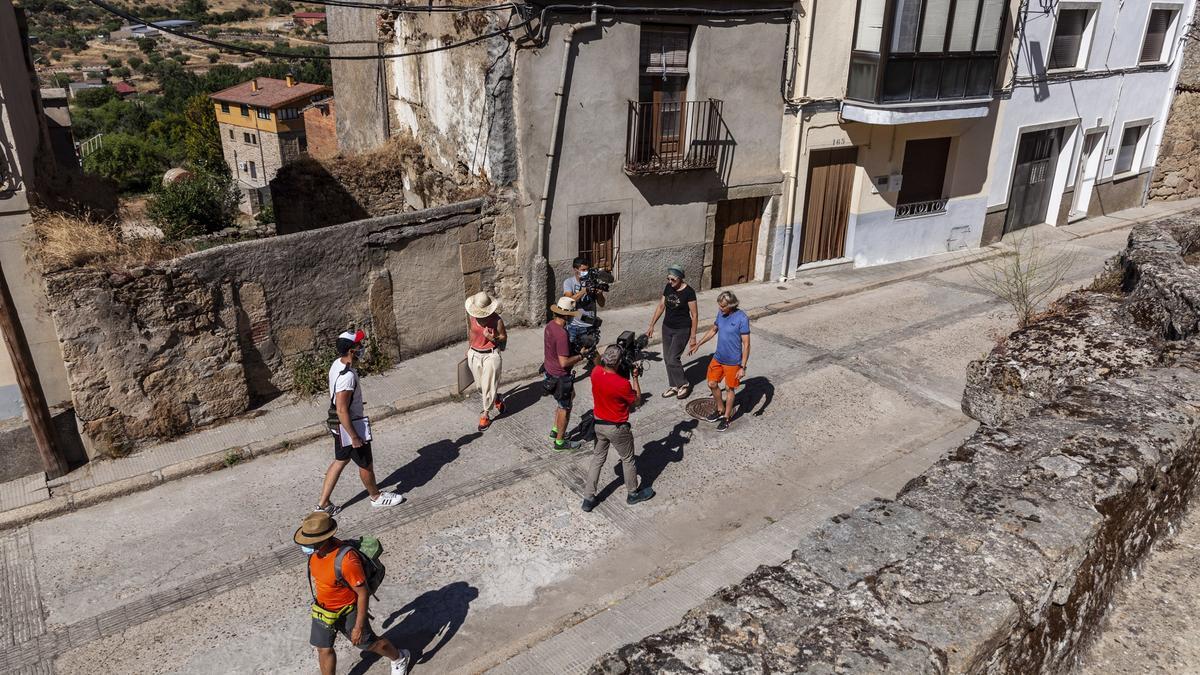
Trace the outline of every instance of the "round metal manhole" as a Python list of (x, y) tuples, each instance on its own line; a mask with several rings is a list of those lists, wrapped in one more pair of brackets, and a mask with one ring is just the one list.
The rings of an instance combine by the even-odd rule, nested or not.
[(704, 420), (716, 411), (716, 403), (712, 397), (708, 396), (695, 399), (686, 404), (685, 409), (688, 414), (695, 419), (700, 420)]

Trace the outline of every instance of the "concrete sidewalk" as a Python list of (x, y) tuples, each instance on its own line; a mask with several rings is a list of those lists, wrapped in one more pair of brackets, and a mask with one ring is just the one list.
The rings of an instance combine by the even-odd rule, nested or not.
[[(162, 483), (229, 466), (257, 457), (293, 448), (321, 437), (324, 433), (325, 402), (321, 398), (297, 401), (286, 396), (230, 422), (143, 450), (123, 459), (95, 461), (59, 479), (47, 481), (43, 473), (0, 484), (0, 530), (157, 486)], [(938, 273), (1002, 254), (1009, 248), (1003, 243), (976, 250), (953, 252), (894, 264), (860, 268), (841, 265), (800, 272), (788, 282), (747, 284), (736, 288), (742, 307), (756, 319)], [(454, 399), (456, 367), (465, 349), (461, 343), (404, 361), (385, 375), (363, 378), (363, 390), (369, 414), (375, 422)], [(1200, 207), (1200, 199), (1174, 202), (1157, 202), (1119, 214), (1081, 221), (1061, 228), (1042, 228), (1040, 234), (1049, 240), (1066, 241), (1127, 227), (1133, 223)], [(535, 376), (542, 360), (541, 327), (511, 329), (508, 349), (504, 355), (504, 382), (517, 382)], [(607, 338), (626, 330), (644, 331), (654, 305), (642, 304), (602, 311)], [(719, 289), (699, 293), (702, 327), (709, 323)]]

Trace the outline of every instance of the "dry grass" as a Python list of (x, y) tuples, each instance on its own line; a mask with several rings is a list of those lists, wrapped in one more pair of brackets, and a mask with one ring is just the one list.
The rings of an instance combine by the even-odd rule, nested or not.
[(115, 221), (40, 209), (33, 213), (33, 235), (27, 243), (27, 251), (44, 272), (53, 272), (82, 267), (97, 268), (119, 268), (133, 266), (176, 257), (192, 251), (188, 246), (164, 243), (153, 239), (122, 239)]

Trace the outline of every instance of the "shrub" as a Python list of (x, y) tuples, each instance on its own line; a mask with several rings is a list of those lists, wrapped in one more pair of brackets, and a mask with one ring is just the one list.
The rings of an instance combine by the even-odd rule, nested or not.
[(133, 69), (138, 70), (144, 65), (144, 61), (141, 57), (135, 56), (131, 56), (127, 61), (128, 65)]
[(217, 51), (212, 51), (207, 54), (207, 59), (210, 64), (216, 64), (220, 58), (220, 53)]
[(145, 138), (123, 133), (105, 134), (101, 147), (87, 155), (83, 161), (83, 167), (86, 172), (106, 177), (116, 181), (120, 190), (125, 192), (146, 190), (156, 182), (169, 164), (160, 148)]
[(275, 222), (275, 214), (272, 205), (266, 205), (255, 216), (257, 222), (261, 225), (267, 225)]
[(115, 89), (109, 86), (88, 89), (84, 89), (75, 94), (75, 104), (80, 107), (86, 109), (90, 109), (97, 108), (112, 100), (118, 99)]
[(330, 365), (337, 356), (336, 352), (332, 346), (327, 346), (318, 350), (303, 353), (293, 361), (292, 368), (293, 394), (298, 398), (311, 398), (328, 391), (328, 377)]
[(201, 173), (176, 182), (156, 187), (147, 207), (147, 215), (161, 228), (167, 241), (175, 241), (208, 232), (214, 232), (228, 226), (235, 218), (239, 197), (236, 188), (228, 177), (209, 173)]

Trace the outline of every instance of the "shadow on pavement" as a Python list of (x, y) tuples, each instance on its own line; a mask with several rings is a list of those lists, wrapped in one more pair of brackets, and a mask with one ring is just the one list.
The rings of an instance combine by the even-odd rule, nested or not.
[[(754, 416), (762, 416), (766, 411), (773, 400), (775, 388), (765, 377), (759, 376), (747, 379), (743, 382), (744, 388), (738, 395), (735, 401), (737, 412), (733, 419), (737, 419), (747, 414)], [(761, 407), (757, 411), (753, 409), (761, 403)]]
[[(394, 487), (400, 492), (408, 492), (429, 483), (442, 468), (458, 458), (463, 447), (483, 435), (479, 432), (473, 432), (453, 441), (445, 439), (423, 447), (418, 450), (418, 456), (406, 464), (396, 469), (385, 478), (378, 480), (378, 486), (382, 490)], [(359, 493), (342, 505), (344, 509), (367, 498), (368, 494), (365, 490)]]
[(532, 381), (501, 395), (505, 405), (505, 417), (510, 417), (525, 410), (538, 402), (545, 394), (542, 378)]
[[(682, 462), (684, 455), (683, 448), (692, 439), (692, 433), (700, 423), (696, 420), (686, 420), (678, 423), (665, 437), (644, 444), (636, 462), (638, 473), (640, 477), (640, 487), (651, 487), (669, 463)], [(601, 489), (597, 496), (598, 501), (604, 501), (624, 483), (619, 461), (614, 466), (615, 479)]]
[[(437, 590), (424, 593), (386, 618), (381, 625), (385, 632), (381, 635), (399, 649), (408, 649), (411, 653), (411, 664), (428, 662), (435, 654), (451, 640), (465, 621), (471, 602), (478, 598), (479, 590), (466, 582), (459, 581), (447, 585)], [(362, 660), (349, 671), (351, 675), (364, 675), (380, 657), (370, 653), (364, 653)], [(403, 616), (399, 623), (394, 623)]]

